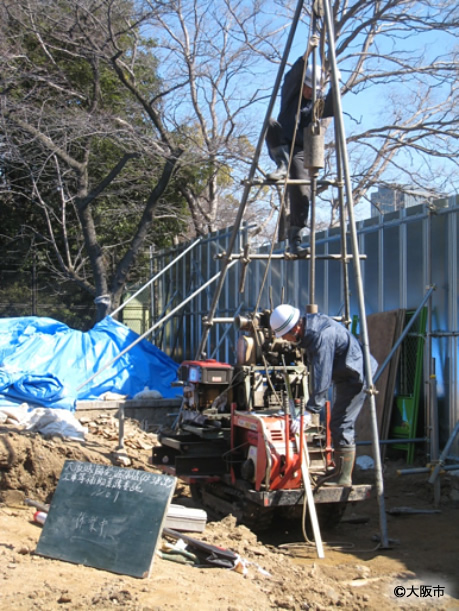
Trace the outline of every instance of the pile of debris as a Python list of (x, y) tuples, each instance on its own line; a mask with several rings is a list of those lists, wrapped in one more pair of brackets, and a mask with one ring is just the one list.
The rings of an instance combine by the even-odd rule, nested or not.
[[(119, 418), (115, 415), (99, 413), (93, 417), (84, 415), (77, 418), (81, 424), (88, 428), (88, 432), (95, 437), (100, 437), (109, 442), (115, 442), (119, 441)], [(123, 442), (125, 446), (134, 450), (140, 450), (151, 451), (156, 441), (156, 435), (149, 433), (141, 428), (138, 422), (132, 419), (126, 419), (124, 422), (124, 429)]]

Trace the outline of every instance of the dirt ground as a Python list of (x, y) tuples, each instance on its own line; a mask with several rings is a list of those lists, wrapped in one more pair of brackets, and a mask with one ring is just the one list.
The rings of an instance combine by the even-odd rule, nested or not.
[[(331, 531), (322, 531), (326, 558), (318, 559), (314, 545), (305, 541), (298, 523), (281, 523), (266, 533), (256, 535), (229, 516), (220, 521), (208, 522), (202, 534), (188, 534), (239, 553), (246, 563), (246, 575), (224, 568), (198, 567), (171, 562), (156, 555), (149, 579), (138, 579), (39, 556), (34, 553), (42, 527), (33, 521), (34, 509), (24, 504), (25, 497), (50, 503), (65, 459), (112, 465), (117, 463), (117, 422), (112, 416), (92, 416), (85, 442), (68, 441), (55, 436), (48, 440), (39, 434), (20, 431), (14, 425), (2, 424), (0, 432), (0, 609), (114, 609), (164, 611), (185, 609), (244, 611), (264, 609), (323, 610), (338, 607), (345, 609), (416, 609), (420, 608), (459, 609), (459, 524), (458, 515), (459, 479), (450, 473), (442, 475), (441, 511), (433, 513), (433, 493), (425, 475), (398, 476), (396, 470), (405, 466), (403, 462), (385, 461), (385, 503), (390, 550), (378, 550), (379, 508), (374, 492), (370, 500), (348, 507), (341, 523)], [(148, 462), (156, 436), (141, 430), (136, 421), (126, 422), (126, 448), (131, 461), (130, 468), (154, 471)], [(188, 487), (178, 483), (173, 503), (192, 505)], [(374, 482), (374, 472), (356, 470), (355, 483)], [(426, 513), (392, 515), (390, 511), (400, 507), (421, 510)]]

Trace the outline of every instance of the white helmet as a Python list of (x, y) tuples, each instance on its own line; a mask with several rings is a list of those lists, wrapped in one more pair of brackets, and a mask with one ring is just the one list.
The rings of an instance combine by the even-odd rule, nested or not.
[[(304, 79), (304, 84), (308, 87), (313, 88), (313, 71), (312, 67), (308, 64), (306, 71)], [(319, 89), (321, 88), (320, 79), (320, 68), (316, 68), (316, 88)]]
[(300, 317), (300, 311), (296, 308), (287, 304), (283, 304), (276, 307), (271, 314), (270, 319), (270, 325), (277, 338), (280, 338), (291, 330), (297, 323)]

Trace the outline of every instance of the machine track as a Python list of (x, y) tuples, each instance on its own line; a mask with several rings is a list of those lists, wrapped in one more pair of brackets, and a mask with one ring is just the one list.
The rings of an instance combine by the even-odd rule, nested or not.
[[(235, 516), (238, 524), (243, 524), (255, 532), (262, 532), (267, 530), (272, 526), (273, 520), (277, 516), (283, 519), (296, 521), (301, 520), (303, 512), (303, 503), (273, 507), (265, 507), (247, 498), (242, 491), (222, 482), (200, 483), (189, 484), (193, 500), (207, 511), (210, 520), (219, 520), (231, 514)], [(348, 505), (348, 502), (334, 502), (332, 503), (316, 503), (316, 509), (320, 527), (326, 530), (333, 529), (340, 521)]]
[(266, 508), (244, 497), (243, 493), (218, 481), (217, 483), (196, 483), (190, 484), (190, 488), (193, 500), (206, 510), (210, 518), (216, 520), (221, 519), (231, 514), (235, 516), (238, 524), (243, 524), (255, 532), (261, 532), (267, 530), (271, 525), (276, 511), (275, 508)]

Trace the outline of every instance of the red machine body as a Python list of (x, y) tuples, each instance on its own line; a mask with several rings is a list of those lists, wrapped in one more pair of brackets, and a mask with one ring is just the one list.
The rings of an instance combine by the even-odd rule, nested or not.
[(243, 468), (247, 477), (253, 482), (255, 490), (259, 491), (263, 487), (268, 490), (293, 489), (301, 487), (302, 478), (300, 454), (297, 449), (295, 440), (289, 434), (285, 416), (261, 416), (248, 412), (233, 411), (231, 422), (232, 439), (231, 444), (233, 450), (243, 446), (246, 457)]
[(212, 359), (204, 360), (188, 360), (181, 363), (179, 375), (183, 381), (195, 384), (228, 384), (231, 382), (233, 367), (226, 363), (222, 363)]
[[(183, 402), (174, 428), (159, 435), (160, 446), (153, 448), (152, 463), (164, 472), (175, 475), (190, 485), (194, 499), (219, 515), (233, 514), (242, 522), (256, 529), (267, 528), (275, 515), (293, 516), (301, 512), (304, 500), (303, 461), (307, 460), (309, 477), (316, 483), (333, 465), (330, 429), (330, 406), (327, 401), (325, 414), (312, 416), (302, 436), (295, 436), (290, 431), (290, 412), (301, 415), (307, 400), (307, 366), (298, 359), (293, 364), (243, 365), (234, 366), (211, 359), (183, 361), (179, 371), (179, 377), (183, 386)], [(347, 502), (362, 500), (368, 497), (370, 486), (354, 486), (350, 488), (317, 486), (314, 490), (314, 500), (333, 521), (339, 521)]]

